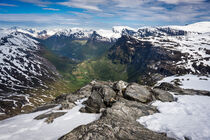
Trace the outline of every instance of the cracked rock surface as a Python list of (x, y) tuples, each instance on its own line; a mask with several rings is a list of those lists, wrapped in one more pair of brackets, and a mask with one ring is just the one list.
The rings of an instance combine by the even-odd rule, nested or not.
[[(150, 140), (168, 140), (173, 139), (166, 136), (166, 134), (154, 132), (146, 128), (140, 124), (136, 121), (139, 117), (156, 113), (158, 111), (155, 107), (151, 105), (151, 102), (157, 99), (160, 99), (166, 101), (174, 101), (171, 97), (168, 92), (159, 89), (155, 89), (155, 92), (149, 87), (142, 86), (138, 84), (134, 83), (128, 83), (121, 81), (116, 82), (112, 82), (92, 81), (92, 82), (74, 93), (58, 97), (55, 101), (57, 104), (61, 104), (61, 109), (70, 109), (74, 106), (74, 102), (79, 99), (84, 98), (88, 98), (84, 103), (83, 101), (84, 107), (80, 109), (81, 112), (92, 113), (102, 113), (101, 117), (97, 120), (89, 124), (80, 126), (76, 128), (67, 134), (61, 137), (60, 140), (75, 140), (79, 139), (92, 140), (110, 140), (117, 139)], [(162, 96), (168, 96), (164, 98)]]

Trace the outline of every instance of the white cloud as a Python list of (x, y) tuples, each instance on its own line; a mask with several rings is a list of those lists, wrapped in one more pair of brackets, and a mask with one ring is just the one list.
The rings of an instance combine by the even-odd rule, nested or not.
[(17, 5), (10, 4), (4, 3), (0, 3), (0, 6), (6, 6), (13, 7), (17, 7)]
[(51, 2), (39, 0), (19, 0), (19, 1), (27, 3), (31, 3), (41, 7), (45, 7), (50, 4), (53, 4)]
[(11, 22), (27, 22), (41, 24), (63, 24), (61, 25), (68, 24), (77, 25), (79, 22), (76, 21), (78, 20), (68, 15), (60, 15), (52, 14), (54, 15), (44, 14), (0, 14), (0, 21)]
[(173, 4), (186, 3), (192, 3), (190, 4), (194, 3), (198, 3), (206, 1), (204, 0), (159, 0), (160, 2), (164, 2), (168, 4)]
[(147, 2), (143, 0), (113, 0), (114, 3), (116, 3), (116, 7), (126, 8), (127, 7), (132, 7), (130, 8), (134, 7), (137, 7), (142, 4)]
[(70, 7), (80, 8), (88, 10), (97, 11), (101, 11), (103, 10), (99, 8), (99, 5), (106, 3), (106, 0), (69, 0), (71, 1), (63, 2), (59, 2), (58, 4)]
[(48, 10), (55, 11), (59, 11), (60, 9), (48, 8), (41, 8), (44, 10)]
[[(65, 6), (69, 7), (85, 9), (79, 12), (68, 11), (67, 15), (47, 15), (29, 14), (29, 16), (26, 14), (21, 16), (17, 14), (7, 15), (10, 17), (0, 15), (0, 21), (4, 21), (8, 20), (15, 23), (16, 21), (21, 22), (21, 20), (24, 22), (47, 23), (62, 24), (80, 24), (85, 27), (96, 26), (100, 27), (103, 26), (105, 27), (115, 25), (135, 25), (133, 24), (139, 25), (149, 23), (153, 25), (168, 24), (183, 24), (204, 20), (209, 20), (210, 10), (209, 11), (210, 3), (206, 2), (203, 0), (67, 0), (64, 2), (55, 2), (55, 3), (43, 0), (19, 0), (19, 1), (31, 3), (35, 4), (39, 6), (46, 6), (50, 4), (56, 4)], [(49, 10), (58, 11), (59, 9), (44, 7), (43, 10)], [(76, 19), (70, 21), (65, 19)], [(167, 7), (168, 3), (170, 8)], [(33, 18), (29, 17), (33, 15)]]

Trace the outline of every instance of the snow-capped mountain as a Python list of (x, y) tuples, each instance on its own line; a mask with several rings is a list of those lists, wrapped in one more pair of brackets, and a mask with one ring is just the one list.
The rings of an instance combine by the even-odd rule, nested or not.
[(41, 39), (45, 39), (53, 35), (62, 30), (63, 29), (46, 29), (42, 30), (33, 28), (24, 28), (16, 27), (12, 27), (8, 29), (5, 30), (12, 32), (16, 31), (19, 32), (30, 35), (30, 36)]
[[(162, 77), (166, 76), (175, 75), (189, 74), (202, 75), (210, 75), (210, 34), (207, 29), (204, 33), (193, 31), (187, 31), (187, 27), (194, 28), (195, 25), (198, 27), (199, 23), (192, 25), (184, 26), (183, 29), (181, 25), (179, 30), (174, 28), (173, 26), (156, 27), (150, 28), (147, 27), (138, 29), (138, 31), (133, 31), (132, 34), (124, 33), (123, 35), (115, 44), (109, 51), (109, 58), (115, 63), (119, 61), (123, 64), (132, 65), (136, 69), (131, 73), (137, 73), (140, 75), (139, 79), (136, 74), (131, 77), (135, 80), (140, 79), (143, 84), (152, 84)], [(209, 29), (210, 25), (210, 21), (209, 24), (205, 24), (205, 28), (203, 25), (201, 28)]]
[(205, 33), (210, 32), (210, 22), (206, 21), (207, 22), (199, 22), (192, 24), (191, 24), (184, 26), (169, 26), (169, 27), (179, 30), (181, 29), (182, 30), (190, 32)]

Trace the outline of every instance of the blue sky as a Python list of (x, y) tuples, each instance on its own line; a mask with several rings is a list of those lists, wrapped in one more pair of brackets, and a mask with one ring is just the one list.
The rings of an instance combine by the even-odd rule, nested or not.
[(210, 0), (0, 0), (0, 26), (18, 26), (41, 27), (72, 27), (95, 28), (110, 28), (117, 25), (124, 25), (136, 28), (141, 26), (172, 25), (181, 25), (188, 24), (200, 21), (210, 21)]

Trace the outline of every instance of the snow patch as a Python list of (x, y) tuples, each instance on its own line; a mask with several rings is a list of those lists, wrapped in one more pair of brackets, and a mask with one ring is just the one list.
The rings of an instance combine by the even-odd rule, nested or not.
[(194, 96), (186, 95), (182, 96), (181, 95), (177, 96), (174, 96), (178, 99), (177, 102), (165, 102), (157, 101), (151, 105), (157, 106), (157, 107), (160, 112), (161, 113), (156, 113), (152, 115), (142, 117), (136, 121), (142, 124), (147, 128), (153, 131), (167, 133), (167, 136), (177, 139), (185, 140), (184, 136), (185, 137), (189, 138), (191, 140), (209, 140), (210, 138), (210, 125), (209, 121), (210, 115), (210, 97), (204, 96), (200, 96), (196, 95)]
[(167, 77), (158, 82), (159, 83), (165, 82), (172, 83), (173, 85), (174, 81), (175, 81), (179, 80), (182, 85), (179, 87), (186, 89), (204, 90), (210, 91), (210, 77), (204, 76), (200, 76), (188, 74), (189, 75), (177, 76), (173, 76)]
[(56, 112), (59, 106), (55, 107), (55, 108), (44, 111), (37, 112), (28, 114), (20, 115), (1, 121), (0, 122), (0, 140), (10, 139), (15, 140), (21, 140), (26, 138), (32, 140), (38, 140), (42, 139), (49, 140), (55, 140), (67, 133), (71, 131), (75, 128), (81, 125), (85, 125), (89, 123), (98, 119), (99, 119), (100, 115), (101, 114), (96, 114), (80, 113), (79, 110), (82, 106), (83, 108), (82, 102), (87, 99), (83, 99), (75, 103), (78, 105), (70, 110), (62, 110), (62, 112), (66, 111), (67, 113), (64, 115), (54, 120), (52, 124), (48, 124), (43, 120), (34, 120), (35, 117), (44, 113), (47, 113)]

